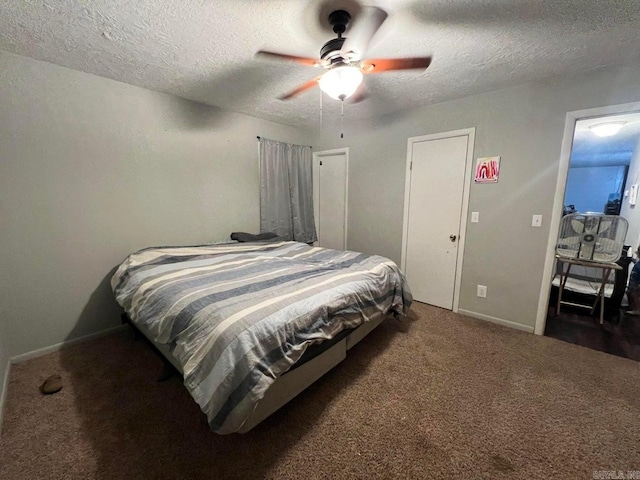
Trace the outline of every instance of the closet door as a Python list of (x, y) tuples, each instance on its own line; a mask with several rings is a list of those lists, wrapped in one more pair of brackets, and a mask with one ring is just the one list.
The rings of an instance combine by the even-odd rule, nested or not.
[(348, 149), (341, 149), (314, 153), (314, 169), (313, 173), (314, 191), (314, 210), (319, 246), (327, 248), (342, 250), (346, 249), (347, 235), (347, 215)]
[(441, 138), (418, 137), (409, 143), (408, 161), (410, 160), (407, 185), (408, 190), (405, 200), (405, 222), (403, 256), (403, 267), (413, 294), (416, 300), (451, 310), (454, 308), (454, 300), (459, 262), (458, 258), (463, 212), (465, 177), (468, 158), (469, 135), (454, 135)]

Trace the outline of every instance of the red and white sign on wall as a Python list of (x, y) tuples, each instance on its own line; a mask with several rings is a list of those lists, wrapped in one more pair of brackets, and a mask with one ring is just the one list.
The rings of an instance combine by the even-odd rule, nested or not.
[(475, 183), (497, 183), (499, 174), (500, 159), (499, 155), (494, 157), (488, 157), (478, 158), (477, 160), (475, 172)]

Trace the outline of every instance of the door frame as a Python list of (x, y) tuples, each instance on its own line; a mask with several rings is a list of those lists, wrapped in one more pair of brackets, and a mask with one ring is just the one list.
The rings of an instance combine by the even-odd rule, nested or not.
[(453, 312), (458, 312), (464, 251), (466, 239), (466, 232), (471, 182), (471, 173), (473, 169), (473, 160), (475, 140), (475, 127), (414, 137), (408, 138), (407, 147), (407, 154), (405, 172), (405, 178), (402, 246), (401, 267), (402, 271), (406, 271), (406, 263), (408, 234), (409, 204), (411, 185), (411, 164), (414, 144), (425, 141), (436, 140), (464, 136), (468, 136), (467, 153), (465, 166), (462, 202), (459, 224), (458, 246), (453, 297)]
[(565, 193), (576, 122), (581, 119), (611, 115), (640, 112), (640, 102), (627, 103), (567, 112), (566, 117), (557, 177), (556, 188), (551, 216), (549, 232), (536, 319), (534, 333), (538, 335), (544, 334), (548, 309), (548, 304), (551, 291), (551, 283), (553, 278), (555, 262), (555, 249), (562, 216), (564, 197)]
[[(349, 164), (349, 148), (347, 147), (342, 148), (313, 152), (313, 159), (312, 163), (313, 169), (313, 190), (314, 216), (315, 226), (319, 236), (319, 176), (317, 173), (317, 165), (316, 161), (320, 161), (322, 157), (343, 154), (345, 155), (345, 180), (344, 217), (344, 236), (343, 249), (347, 250), (348, 226), (348, 208)], [(313, 244), (318, 245), (318, 241)]]

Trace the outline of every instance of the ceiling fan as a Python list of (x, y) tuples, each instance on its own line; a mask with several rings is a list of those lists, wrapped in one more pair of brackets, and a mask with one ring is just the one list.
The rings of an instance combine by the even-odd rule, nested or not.
[(350, 30), (348, 38), (343, 36), (351, 19), (351, 15), (346, 10), (337, 10), (329, 13), (328, 20), (338, 37), (328, 41), (321, 47), (319, 59), (309, 58), (262, 50), (258, 51), (257, 55), (294, 62), (302, 65), (328, 69), (325, 73), (303, 84), (278, 98), (286, 101), (318, 85), (326, 93), (333, 98), (343, 101), (353, 95), (359, 90), (359, 96), (363, 96), (360, 86), (364, 75), (396, 70), (417, 69), (426, 69), (431, 63), (431, 57), (415, 57), (391, 59), (363, 59), (365, 53), (371, 40), (386, 19), (388, 14), (379, 7), (364, 6)]

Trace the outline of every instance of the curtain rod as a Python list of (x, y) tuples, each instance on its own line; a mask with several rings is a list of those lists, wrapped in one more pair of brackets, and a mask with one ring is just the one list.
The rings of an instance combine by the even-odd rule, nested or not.
[[(313, 148), (312, 146), (306, 145), (302, 145), (309, 148)], [(256, 140), (260, 140), (262, 138), (259, 136), (255, 137), (258, 139)]]

